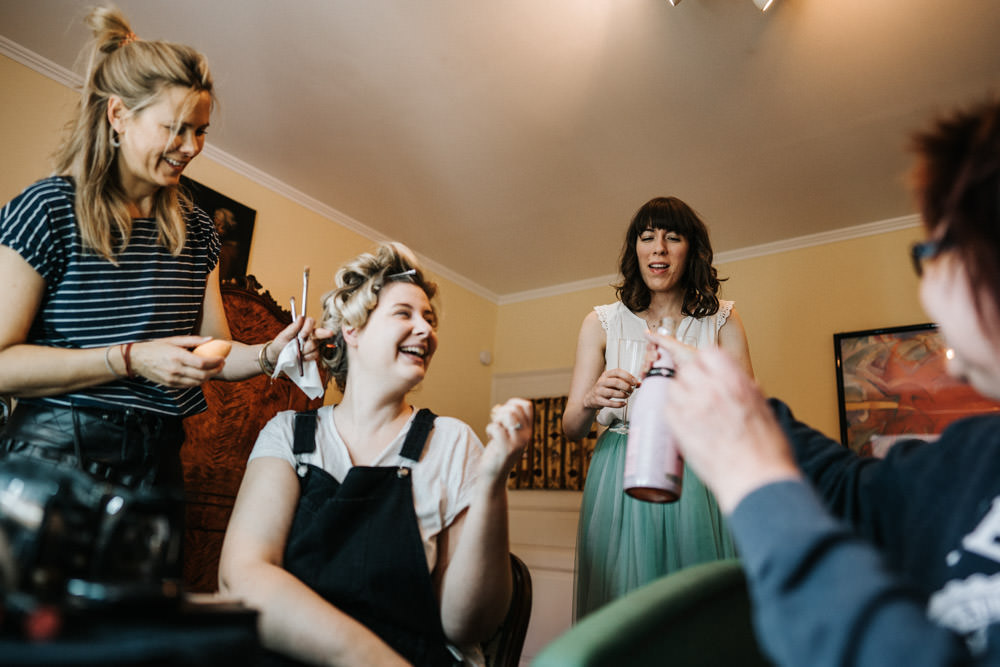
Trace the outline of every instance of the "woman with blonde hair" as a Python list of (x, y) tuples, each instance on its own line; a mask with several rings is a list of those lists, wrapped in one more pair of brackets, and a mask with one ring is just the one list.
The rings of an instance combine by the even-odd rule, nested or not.
[[(212, 221), (178, 191), (180, 175), (203, 148), (213, 102), (213, 81), (205, 58), (189, 46), (139, 39), (119, 11), (100, 7), (86, 16), (94, 37), (79, 108), (58, 153), (56, 175), (34, 183), (0, 210), (0, 313), (0, 394), (14, 395), (19, 401), (0, 437), (0, 457), (19, 456), (80, 468), (99, 478), (129, 486), (181, 484), (179, 448), (183, 438), (181, 418), (206, 409), (200, 385), (212, 377), (235, 381), (272, 369), (280, 349), (297, 335), (308, 340), (314, 323), (300, 318), (267, 345), (248, 346), (233, 342), (230, 356), (194, 354), (194, 348), (212, 338), (230, 339), (218, 283), (219, 242)], [(315, 342), (308, 341), (307, 355), (317, 357)]]
[(306, 663), (346, 665), (434, 665), (483, 664), (477, 644), (497, 630), (511, 597), (506, 488), (507, 475), (532, 437), (531, 403), (515, 398), (494, 409), (485, 449), (466, 423), (412, 407), (406, 397), (424, 378), (438, 345), (436, 310), (431, 303), (436, 291), (405, 247), (389, 243), (346, 264), (336, 275), (336, 289), (325, 296), (323, 326), (335, 331), (333, 354), (324, 358), (343, 395), (341, 403), (310, 413), (281, 412), (264, 427), (253, 449), (226, 534), (220, 562), (220, 589), (260, 611), (259, 626), (263, 645), (277, 653)]

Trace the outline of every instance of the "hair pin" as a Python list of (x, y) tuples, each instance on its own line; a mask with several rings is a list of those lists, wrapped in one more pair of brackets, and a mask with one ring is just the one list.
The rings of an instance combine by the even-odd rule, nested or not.
[(411, 269), (401, 272), (393, 274), (386, 276), (386, 279), (389, 280), (403, 277), (416, 274), (416, 269), (411, 268)]

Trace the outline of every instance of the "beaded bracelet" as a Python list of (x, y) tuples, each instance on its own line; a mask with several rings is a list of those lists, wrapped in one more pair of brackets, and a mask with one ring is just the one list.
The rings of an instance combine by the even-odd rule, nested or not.
[(105, 351), (104, 359), (106, 367), (111, 374), (116, 378), (120, 379), (126, 377), (117, 373), (111, 364), (109, 356), (111, 350), (116, 346), (108, 346)]
[(260, 349), (258, 356), (258, 363), (262, 373), (268, 376), (272, 375), (275, 369), (275, 365), (268, 360), (266, 352), (268, 347), (273, 341), (273, 339), (265, 343)]

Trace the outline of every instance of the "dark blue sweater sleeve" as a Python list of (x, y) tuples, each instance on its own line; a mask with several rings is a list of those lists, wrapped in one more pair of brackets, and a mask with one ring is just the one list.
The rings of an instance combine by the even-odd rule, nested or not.
[[(850, 665), (874, 667), (1000, 664), (1000, 653), (972, 658), (961, 638), (927, 619), (921, 598), (901, 584), (886, 568), (875, 549), (843, 523), (830, 515), (807, 483), (790, 481), (766, 485), (742, 499), (729, 520), (740, 550), (754, 605), (754, 622), (763, 647), (779, 665), (816, 667)], [(991, 636), (990, 647), (999, 643)]]
[(901, 509), (908, 503), (916, 481), (908, 461), (913, 453), (927, 443), (915, 440), (899, 442), (891, 450), (886, 460), (869, 457), (861, 457), (837, 441), (796, 420), (788, 406), (776, 399), (770, 399), (770, 404), (778, 421), (790, 442), (797, 464), (823, 502), (824, 506), (835, 516), (849, 522), (856, 532), (879, 546), (895, 543), (900, 526)]

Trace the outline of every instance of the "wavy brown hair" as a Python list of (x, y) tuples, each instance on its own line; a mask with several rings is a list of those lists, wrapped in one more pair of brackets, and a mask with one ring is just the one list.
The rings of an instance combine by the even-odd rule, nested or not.
[(718, 290), (721, 282), (713, 265), (713, 254), (707, 227), (693, 209), (677, 197), (657, 197), (644, 204), (634, 215), (628, 228), (619, 261), (619, 268), (622, 278), (621, 282), (615, 285), (617, 297), (633, 312), (642, 312), (650, 306), (651, 294), (641, 275), (636, 250), (637, 239), (645, 230), (658, 229), (679, 234), (688, 241), (689, 247), (681, 282), (684, 292), (682, 311), (687, 316), (702, 317), (715, 314), (719, 308)]
[(996, 99), (940, 117), (927, 129), (914, 135), (911, 146), (917, 157), (911, 175), (911, 183), (928, 237), (940, 240), (943, 247), (951, 249), (959, 255), (972, 285), (976, 288), (976, 305), (981, 317), (988, 299), (994, 303), (994, 313), (1000, 311), (1000, 99)]
[[(213, 92), (213, 81), (204, 55), (187, 46), (160, 41), (137, 40), (126, 18), (116, 9), (101, 6), (90, 11), (85, 21), (93, 33), (86, 76), (77, 112), (67, 128), (68, 135), (56, 153), (56, 173), (71, 177), (75, 184), (75, 211), (84, 246), (113, 262), (128, 241), (132, 223), (116, 168), (117, 151), (112, 144), (113, 132), (107, 117), (108, 100), (113, 96), (119, 97), (131, 113), (138, 113), (155, 102), (165, 87), (178, 86), (190, 89), (189, 105), (193, 106), (200, 91)], [(174, 187), (165, 187), (156, 192), (152, 212), (158, 222), (160, 243), (174, 254), (179, 254), (185, 243), (186, 231), (182, 208), (191, 206), (190, 201)]]

